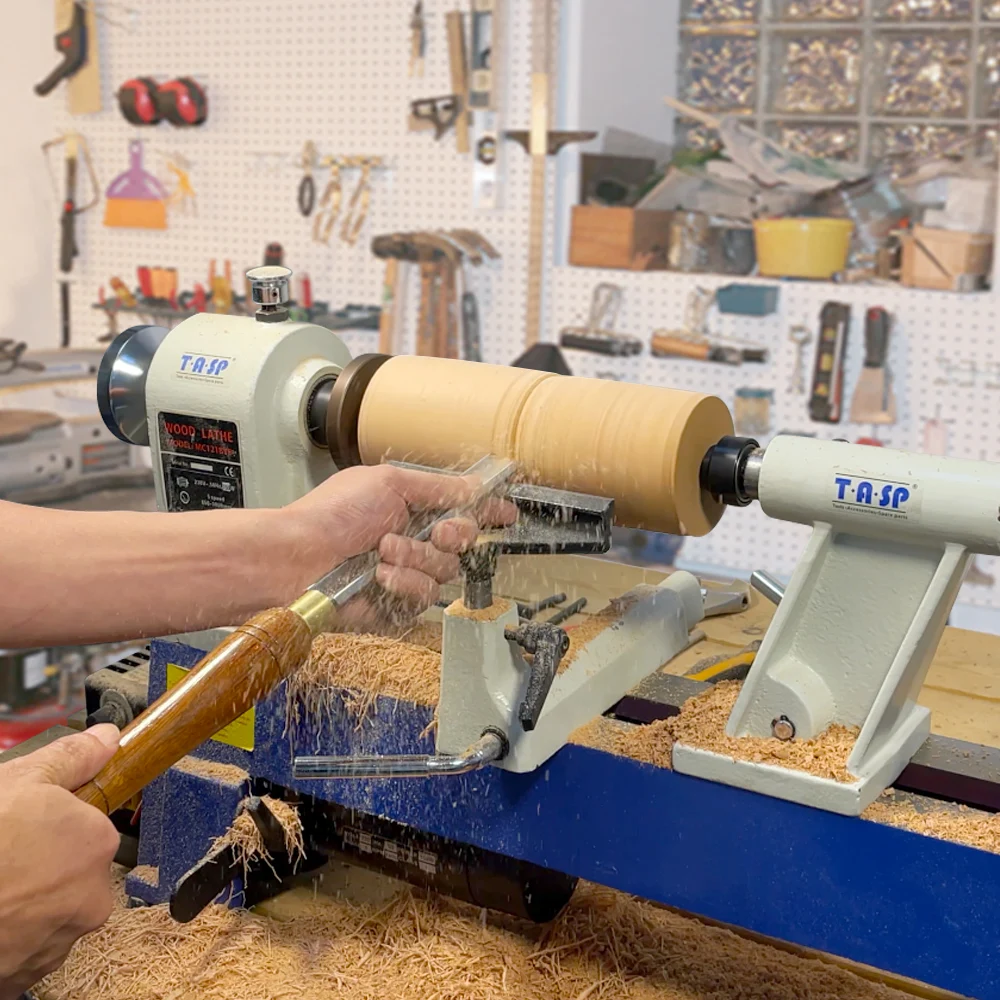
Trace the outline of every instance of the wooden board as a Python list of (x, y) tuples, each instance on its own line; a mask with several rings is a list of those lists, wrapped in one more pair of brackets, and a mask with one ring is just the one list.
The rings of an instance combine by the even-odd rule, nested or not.
[(63, 418), (55, 413), (47, 411), (25, 410), (6, 410), (0, 412), (0, 444), (10, 444), (27, 439), (35, 432), (58, 426), (63, 423)]
[(456, 141), (456, 151), (462, 154), (469, 152), (470, 148), (469, 112), (468, 107), (468, 65), (465, 39), (464, 16), (460, 11), (454, 10), (446, 13), (446, 24), (452, 92), (458, 98), (459, 110), (455, 123)]
[[(82, 68), (67, 81), (67, 103), (69, 112), (74, 115), (89, 114), (100, 112), (102, 108), (98, 29), (95, 0), (88, 0), (86, 7), (87, 59)], [(57, 12), (63, 1), (57, 0)]]
[(531, 113), (529, 137), (529, 152), (531, 156), (527, 281), (525, 331), (525, 347), (529, 348), (539, 341), (541, 333), (542, 307), (542, 274), (545, 262), (545, 245), (544, 241), (546, 188), (546, 161), (552, 105), (551, 29), (553, 14), (553, 0), (532, 0), (532, 46)]

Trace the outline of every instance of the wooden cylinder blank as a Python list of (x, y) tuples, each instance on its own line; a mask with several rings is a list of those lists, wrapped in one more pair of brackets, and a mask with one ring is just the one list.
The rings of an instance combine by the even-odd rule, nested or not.
[(120, 748), (95, 778), (76, 791), (77, 797), (109, 814), (122, 806), (151, 781), (250, 708), (307, 659), (313, 638), (302, 617), (286, 608), (264, 610), (228, 636), (217, 648), (205, 656), (176, 687), (170, 689), (121, 732)]
[(487, 452), (516, 460), (527, 478), (554, 487), (614, 498), (618, 523), (677, 534), (703, 535), (719, 520), (723, 508), (699, 486), (699, 468), (706, 450), (734, 429), (727, 406), (716, 397), (665, 388), (555, 375), (513, 368), (417, 357), (396, 357), (381, 367), (366, 391), (359, 418), (359, 444), (363, 462), (373, 465), (388, 457), (448, 468), (465, 467)]
[(416, 462), (442, 468), (465, 468), (486, 454), (515, 458), (518, 417), (531, 391), (541, 382), (557, 376), (543, 372), (430, 357), (396, 356), (381, 366), (365, 392), (359, 416), (359, 446), (364, 464), (377, 464), (385, 458)]

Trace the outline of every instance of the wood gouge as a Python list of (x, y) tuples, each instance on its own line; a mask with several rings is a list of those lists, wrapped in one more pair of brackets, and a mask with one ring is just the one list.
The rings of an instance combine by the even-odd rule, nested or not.
[[(374, 582), (377, 556), (374, 552), (349, 560), (319, 580), (289, 606), (262, 611), (235, 630), (201, 660), (176, 686), (170, 689), (122, 731), (119, 750), (96, 776), (76, 791), (77, 797), (109, 814), (130, 802), (147, 784), (254, 705), (307, 660), (314, 636), (335, 627), (346, 604), (360, 595)], [(468, 505), (439, 514), (426, 514), (415, 519), (417, 539), (427, 540), (437, 523), (465, 514), (508, 482), (515, 472), (514, 462), (487, 456), (464, 473), (479, 476), (481, 481)]]

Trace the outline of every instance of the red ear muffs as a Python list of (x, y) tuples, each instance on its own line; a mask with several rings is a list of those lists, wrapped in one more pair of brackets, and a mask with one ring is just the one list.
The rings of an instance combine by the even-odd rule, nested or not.
[(158, 123), (162, 117), (158, 99), (158, 86), (153, 78), (141, 77), (131, 79), (122, 84), (117, 95), (119, 107), (124, 117), (134, 125), (152, 125)]
[(161, 115), (172, 124), (178, 126), (191, 126), (203, 124), (207, 117), (207, 99), (204, 91), (194, 79), (189, 77), (181, 77), (160, 86), (157, 92), (157, 102)]

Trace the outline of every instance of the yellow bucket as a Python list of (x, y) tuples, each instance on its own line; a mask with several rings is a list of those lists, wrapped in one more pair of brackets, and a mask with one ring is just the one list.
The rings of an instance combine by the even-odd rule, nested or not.
[(756, 252), (760, 275), (772, 277), (794, 277), (818, 279), (828, 279), (845, 268), (853, 226), (850, 220), (831, 218), (782, 218), (755, 220), (754, 227)]

